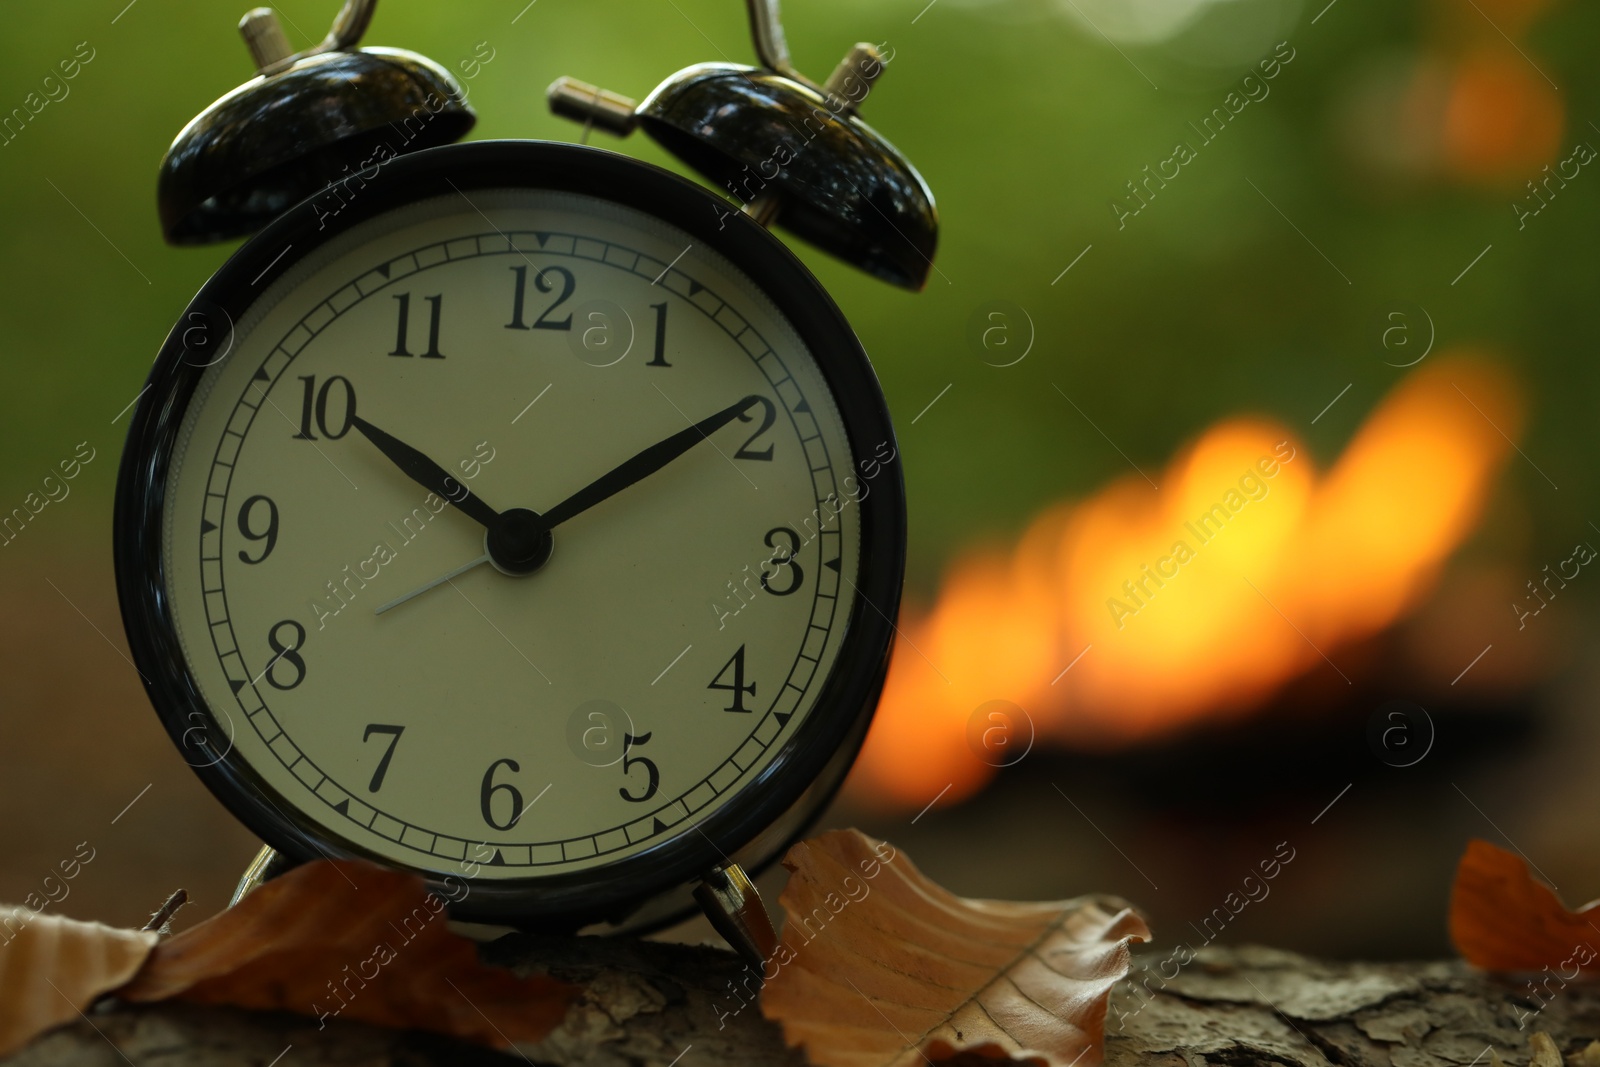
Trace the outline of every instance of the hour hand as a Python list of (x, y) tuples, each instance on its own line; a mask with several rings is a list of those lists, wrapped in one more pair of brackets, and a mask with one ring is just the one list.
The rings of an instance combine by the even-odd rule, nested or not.
[(749, 396), (645, 449), (544, 513), (543, 520), (549, 528), (554, 527), (654, 473), (736, 418), (762, 399), (758, 395)]
[(500, 514), (471, 493), (463, 483), (423, 453), (358, 416), (352, 416), (352, 424), (406, 475), (418, 484), (452, 504), (483, 527), (491, 528), (501, 520)]

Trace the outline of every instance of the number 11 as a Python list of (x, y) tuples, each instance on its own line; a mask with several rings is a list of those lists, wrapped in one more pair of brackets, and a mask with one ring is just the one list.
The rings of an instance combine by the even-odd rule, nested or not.
[[(410, 293), (393, 295), (399, 303), (396, 347), (388, 354), (392, 356), (409, 357), (414, 355), (407, 347)], [(424, 358), (445, 358), (438, 350), (442, 301), (442, 294), (424, 298), (431, 305), (428, 348), (420, 355)]]

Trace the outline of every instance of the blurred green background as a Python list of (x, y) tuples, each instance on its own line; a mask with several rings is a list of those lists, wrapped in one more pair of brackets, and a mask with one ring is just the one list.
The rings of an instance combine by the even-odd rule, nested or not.
[[(1536, 402), (1524, 448), (1562, 489), (1536, 499), (1546, 519), (1592, 513), (1600, 484), (1584, 447), (1600, 369), (1592, 358), (1600, 179), (1585, 172), (1520, 233), (1510, 204), (1549, 159), (1530, 160), (1497, 188), (1436, 178), (1383, 181), (1346, 147), (1345, 116), (1370, 89), (1372, 67), (1456, 47), (1449, 38), (1475, 32), (1517, 64), (1519, 47), (1559, 85), (1561, 159), (1576, 140), (1600, 141), (1586, 116), (1600, 115), (1592, 53), (1600, 10), (1571, 2), (1537, 15), (1518, 45), (1501, 39), (1468, 0), (1429, 4), (1341, 0), (1325, 13), (1281, 0), (1171, 1), (1199, 16), (1161, 43), (1109, 45), (1066, 0), (790, 2), (784, 14), (797, 65), (821, 79), (854, 39), (888, 43), (895, 57), (863, 114), (911, 157), (937, 195), (943, 230), (936, 271), (923, 295), (899, 293), (802, 246), (799, 251), (843, 306), (873, 356), (902, 431), (914, 514), (913, 579), (926, 585), (953, 548), (980, 533), (1012, 531), (1044, 501), (1086, 491), (1126, 469), (1125, 461), (1048, 386), (1059, 383), (1130, 457), (1148, 467), (1222, 414), (1258, 409), (1301, 429), (1326, 461), (1402, 371), (1383, 365), (1385, 313), (1420, 304), (1437, 324), (1438, 344), (1492, 343), (1527, 380)], [(114, 455), (122, 426), (109, 422), (138, 391), (160, 341), (189, 298), (232, 248), (174, 250), (161, 243), (153, 208), (156, 163), (187, 118), (251, 73), (230, 9), (139, 0), (113, 23), (125, 0), (93, 4), (13, 6), (1, 50), (0, 107), (14, 107), (85, 39), (97, 56), (0, 154), (4, 255), (0, 257), (0, 323), (9, 356), (0, 366), (0, 494), (18, 497), (85, 436)], [(481, 120), (473, 136), (576, 139), (578, 129), (546, 113), (542, 89), (563, 72), (639, 97), (675, 69), (702, 60), (752, 61), (741, 5), (731, 0), (538, 0), (512, 25), (525, 0), (439, 4), (391, 0), (380, 8), (366, 41), (421, 50), (455, 71), (485, 41), (495, 56), (467, 85)], [(1191, 130), (1279, 40), (1293, 47), (1295, 59), (1147, 208), (1119, 231), (1109, 202)], [(969, 319), (995, 298), (1026, 308), (1038, 332), (1033, 353), (1015, 368), (988, 367), (967, 340)], [(296, 46), (325, 31), (334, 5), (292, 0), (281, 7)], [(652, 141), (592, 139), (681, 171)], [(95, 463), (79, 490), (104, 500), (115, 468)], [(1484, 4), (1503, 27), (1529, 3)], [(1315, 427), (1309, 421), (1348, 382), (1355, 386)], [(1495, 246), (1454, 288), (1450, 282), (1488, 243)], [(949, 383), (953, 388), (913, 427), (909, 422)], [(82, 508), (51, 535), (88, 525)], [(1058, 284), (1050, 283), (1088, 244), (1094, 246)]]
[[(1259, 412), (1283, 421), (1306, 439), (1321, 466), (1335, 456), (1379, 399), (1405, 375), (1432, 319), (1436, 350), (1483, 347), (1524, 382), (1530, 419), (1502, 483), (1521, 531), (1503, 550), (1544, 560), (1600, 516), (1600, 471), (1594, 461), (1600, 174), (1585, 166), (1536, 217), (1521, 220), (1512, 205), (1579, 141), (1600, 145), (1600, 7), (1532, 0), (792, 0), (784, 7), (796, 64), (820, 81), (854, 40), (882, 42), (894, 57), (863, 116), (907, 153), (936, 192), (942, 243), (926, 292), (909, 294), (797, 245), (873, 355), (899, 429), (911, 508), (910, 584), (914, 596), (932, 595), (941, 569), (964, 545), (1014, 534), (1047, 504), (1084, 495), (1129, 470), (1159, 468), (1187, 439), (1226, 415)], [(234, 26), (243, 9), (164, 0), (10, 6), (0, 44), (0, 116), (39, 86), (84, 41), (95, 56), (69, 83), (70, 95), (50, 103), (0, 147), (0, 511), (19, 504), (81, 441), (96, 449), (71, 498), (48, 508), (0, 556), (0, 899), (15, 899), (149, 781), (151, 811), (71, 912), (130, 922), (175, 875), (154, 874), (131, 905), (110, 877), (113, 862), (182, 871), (216, 890), (252, 848), (170, 752), (121, 656), (109, 573), (110, 501), (127, 415), (164, 335), (231, 247), (172, 249), (155, 221), (157, 162), (188, 118), (252, 74)], [(638, 98), (677, 68), (710, 59), (752, 62), (744, 12), (737, 0), (384, 0), (365, 43), (417, 49), (460, 74), (485, 43), (494, 56), (466, 83), (480, 120), (472, 137), (576, 139), (581, 131), (547, 114), (543, 90), (566, 73)], [(1285, 40), (1295, 56), (1214, 141), (1201, 147), (1191, 126)], [(976, 317), (1007, 300), (1024, 311), (1036, 335), (1028, 357), (1012, 367), (971, 341)], [(1123, 227), (1110, 203), (1187, 140), (1199, 154)], [(332, 0), (285, 0), (280, 9), (293, 45), (320, 39), (336, 9)], [(590, 140), (684, 172), (649, 140)], [(1418, 348), (1383, 347), (1391, 313), (1403, 313)]]

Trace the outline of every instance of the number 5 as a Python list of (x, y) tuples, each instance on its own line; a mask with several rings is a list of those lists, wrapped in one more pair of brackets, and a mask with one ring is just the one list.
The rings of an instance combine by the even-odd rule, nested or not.
[(639, 765), (646, 769), (648, 776), (648, 782), (642, 795), (636, 796), (630, 794), (626, 787), (619, 788), (619, 795), (625, 800), (632, 802), (645, 802), (656, 794), (659, 783), (659, 772), (657, 766), (648, 758), (629, 755), (635, 745), (643, 745), (651, 739), (651, 732), (637, 737), (630, 734), (624, 734), (623, 758), (622, 763), (624, 775), (628, 774), (632, 766)]

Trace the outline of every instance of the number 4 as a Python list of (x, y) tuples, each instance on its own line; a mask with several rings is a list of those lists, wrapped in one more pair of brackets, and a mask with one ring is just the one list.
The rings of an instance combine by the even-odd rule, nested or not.
[[(744, 706), (743, 697), (747, 693), (753, 698), (756, 694), (755, 682), (745, 685), (745, 646), (741, 645), (735, 654), (706, 688), (733, 692), (732, 704), (724, 710), (729, 712), (750, 713), (753, 709)], [(733, 672), (733, 680), (731, 684), (722, 681), (731, 668)]]

